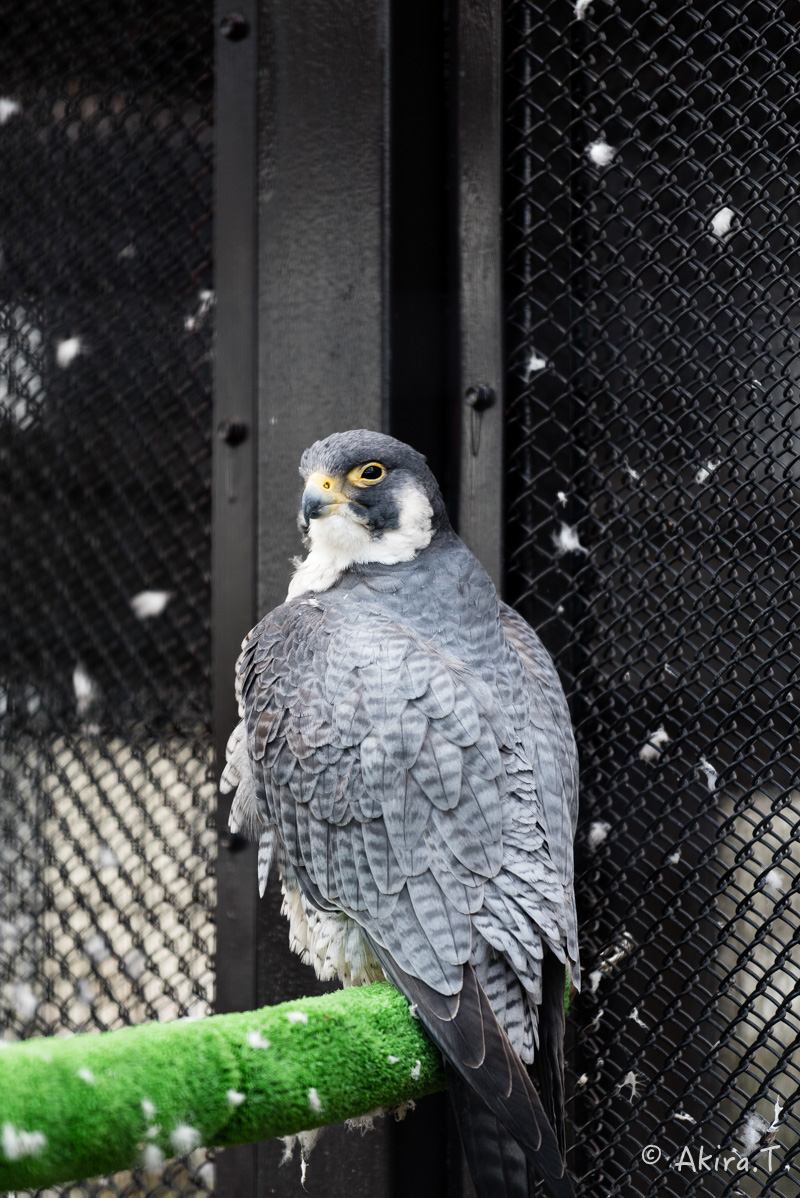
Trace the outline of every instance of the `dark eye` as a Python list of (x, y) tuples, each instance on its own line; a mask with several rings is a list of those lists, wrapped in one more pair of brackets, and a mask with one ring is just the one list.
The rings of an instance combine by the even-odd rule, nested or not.
[(375, 481), (381, 478), (385, 472), (384, 471), (383, 467), (377, 464), (369, 464), (363, 468), (360, 474), (361, 479), (369, 481)]

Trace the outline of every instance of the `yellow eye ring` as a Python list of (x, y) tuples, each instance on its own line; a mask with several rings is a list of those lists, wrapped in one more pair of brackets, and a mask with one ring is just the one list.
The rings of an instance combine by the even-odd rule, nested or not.
[(386, 474), (386, 470), (380, 463), (374, 462), (371, 462), (357, 466), (348, 473), (348, 481), (357, 486), (362, 487), (370, 486), (382, 480)]

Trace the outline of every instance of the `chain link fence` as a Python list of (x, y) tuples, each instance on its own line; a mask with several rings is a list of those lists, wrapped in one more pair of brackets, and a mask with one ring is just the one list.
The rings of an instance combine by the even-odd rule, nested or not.
[[(798, 888), (794, 577), (798, 567), (798, 269), (800, 265), (800, 47), (789, 14), (772, 4), (509, 0), (506, 6), (506, 226), (508, 389), (508, 592), (553, 650), (571, 695), (584, 771), (578, 874), (586, 985), (570, 1016), (570, 1159), (582, 1195), (800, 1194)], [(189, 0), (165, 7), (141, 0), (109, 6), (56, 0), (19, 7), (1, 47), (0, 143), (4, 156), (0, 242), (0, 489), (5, 564), (0, 572), (0, 1024), (3, 1038), (71, 1033), (208, 1012), (213, 995), (214, 900), (210, 707), (211, 154), (212, 8)], [(155, 1174), (134, 1173), (49, 1191), (47, 1195), (185, 1195), (213, 1193), (213, 1159), (202, 1151)]]
[(695, 4), (674, 0), (628, 5), (600, 0), (511, 1), (506, 8), (506, 254), (508, 309), (509, 591), (555, 654), (570, 694), (582, 760), (582, 814), (578, 858), (585, 986), (570, 1018), (570, 1159), (582, 1195), (799, 1195), (800, 941), (796, 684), (800, 347), (798, 342), (800, 46), (789, 11), (770, 2)]
[[(0, 280), (0, 496), (4, 563), (0, 576), (0, 1024), (2, 1039), (105, 1030), (140, 1021), (206, 1014), (213, 998), (214, 903), (210, 702), (210, 478), (212, 282), (211, 257), (213, 8), (191, 0), (165, 6), (142, 0), (109, 5), (57, 1), (16, 6), (0, 47), (0, 150), (3, 160)], [(213, 1162), (201, 1151), (156, 1173), (134, 1173), (49, 1191), (47, 1195), (194, 1195), (213, 1191)]]

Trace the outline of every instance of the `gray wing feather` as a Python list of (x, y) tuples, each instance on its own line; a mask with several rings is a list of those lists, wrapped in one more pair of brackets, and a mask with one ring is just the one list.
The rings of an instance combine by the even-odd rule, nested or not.
[(333, 867), (336, 845), (335, 827), (326, 820), (317, 819), (309, 813), (307, 821), (308, 825), (311, 855), (311, 862), (306, 862), (310, 874), (325, 897), (336, 895), (336, 885)]
[(486, 878), (493, 877), (503, 865), (503, 842), (487, 842), (477, 839), (467, 820), (460, 816), (458, 807), (451, 811), (433, 810), (433, 824), (442, 841), (452, 855), (473, 877)]
[[(269, 615), (245, 647), (239, 671), (255, 772), (255, 792), (265, 823), (276, 825), (288, 859), (309, 891), (348, 914), (407, 971), (443, 993), (458, 993), (460, 968), (483, 943), (507, 961), (529, 994), (539, 986), (543, 936), (562, 959), (565, 939), (571, 962), (577, 959), (573, 935), (564, 922), (564, 859), (571, 856), (571, 810), (562, 819), (565, 792), (571, 804), (576, 783), (571, 735), (553, 669), (530, 629), (514, 614), (501, 616), (509, 641), (525, 668), (522, 690), (535, 664), (537, 682), (521, 695), (519, 680), (494, 689), (418, 636), (372, 611), (354, 617), (349, 610), (321, 598), (314, 606), (295, 599)], [(496, 693), (507, 694), (507, 710), (501, 710)]]
[(401, 868), (387, 836), (382, 820), (368, 820), (359, 825), (363, 840), (367, 862), (371, 873), (378, 887), (386, 893), (397, 893), (404, 887), (408, 875)]
[[(545, 1131), (524, 1074), (515, 1066), (511, 1045), (531, 1060), (546, 963), (568, 959), (577, 974), (577, 943), (571, 885), (572, 842), (577, 800), (577, 767), (568, 713), (552, 664), (529, 626), (502, 604), (499, 618), (505, 637), (487, 670), (484, 660), (491, 622), (498, 629), (498, 608), (476, 611), (471, 627), (477, 662), (483, 653), (485, 679), (384, 615), (323, 597), (313, 603), (293, 600), (268, 615), (244, 647), (238, 676), (250, 749), (245, 763), (240, 732), (232, 748), (228, 784), (238, 783), (243, 798), (234, 815), (254, 808), (260, 821), (259, 882), (262, 888), (279, 839), (283, 866), (313, 906), (342, 912), (360, 926), (389, 977), (402, 978), (406, 994), (421, 986), (429, 1031), (439, 1028), (448, 1057), (469, 1072), (461, 1075), (473, 1085), (473, 1068), (482, 1070), (478, 1090), (506, 1126), (525, 1137), (529, 1107), (540, 1130), (526, 1148), (539, 1151)], [(496, 1043), (492, 1054), (477, 1051), (483, 1027)], [(559, 1072), (551, 1043), (545, 1065)], [(554, 1192), (572, 1193), (567, 1182)]]
[(463, 962), (453, 962), (447, 959), (457, 954), (454, 950), (451, 926), (423, 928), (407, 887), (396, 896), (397, 901), (391, 920), (375, 921), (369, 925), (370, 937), (388, 951), (401, 968), (416, 977), (422, 977), (434, 990), (444, 995), (457, 995), (462, 985)]
[[(370, 866), (365, 844), (364, 829), (367, 825), (363, 825), (353, 822), (346, 831), (337, 837), (339, 860), (343, 870), (349, 870), (357, 876), (357, 884), (361, 893), (361, 901), (346, 904), (354, 911), (366, 911), (372, 919), (386, 919), (390, 917), (396, 905), (400, 888), (385, 891)], [(355, 895), (356, 887), (355, 883), (350, 883), (350, 895)]]
[(240, 671), (257, 789), (269, 824), (276, 824), (290, 864), (324, 899), (350, 914), (407, 969), (445, 993), (458, 992), (461, 965), (469, 959), (473, 941), (472, 916), (482, 902), (482, 881), (502, 867), (502, 811), (498, 780), (502, 765), (485, 708), (492, 701), (489, 690), (412, 633), (379, 616), (348, 622), (345, 614), (294, 601), (271, 613), (244, 650)]
[(391, 736), (402, 717), (407, 707), (407, 701), (405, 697), (396, 694), (390, 695), (376, 695), (370, 697), (368, 716), (370, 727), (379, 731), (384, 739)]
[(443, 892), (458, 911), (467, 914), (472, 914), (481, 909), (484, 899), (484, 883), (470, 873), (468, 882), (457, 875), (440, 854), (441, 852), (431, 854), (430, 868)]
[(383, 731), (383, 737), (388, 749), (394, 760), (398, 761), (403, 769), (408, 770), (415, 764), (429, 729), (430, 721), (423, 713), (415, 709), (412, 702), (408, 702), (398, 721)]
[(316, 785), (309, 806), (310, 813), (319, 819), (328, 820), (336, 824), (347, 823), (351, 817), (349, 810), (349, 801), (347, 793), (348, 772), (340, 773), (333, 764), (316, 776)]
[(236, 792), (232, 805), (230, 819), (231, 831), (238, 832), (247, 822), (251, 815), (257, 812), (257, 801), (247, 747), (246, 729), (243, 720), (235, 728), (229, 738), (226, 748), (227, 763), (220, 778), (220, 789), (223, 794)]
[(338, 868), (337, 878), (341, 886), (340, 892), (347, 906), (358, 911), (368, 905), (366, 891), (372, 889), (386, 894), (375, 881), (368, 865), (361, 825), (353, 821), (348, 830), (349, 834), (336, 836), (336, 852)]
[(577, 757), (569, 712), (553, 662), (534, 631), (521, 616), (505, 603), (500, 603), (500, 619), (507, 639), (521, 657), (527, 683), (531, 689), (530, 720), (531, 738), (537, 763), (542, 775), (537, 776), (553, 851), (557, 859), (564, 877), (572, 878), (572, 848), (578, 812), (578, 786)]
[[(486, 903), (483, 908), (473, 917), (473, 925), (483, 938), (497, 953), (501, 954), (509, 961), (514, 972), (526, 989), (536, 997), (535, 984), (540, 969), (537, 965), (536, 946), (525, 949), (513, 930), (503, 925), (502, 920), (503, 912), (498, 912), (496, 907), (490, 909)], [(543, 951), (539, 943), (539, 955)]]
[(455, 706), (456, 698), (456, 690), (454, 680), (451, 674), (442, 663), (434, 661), (430, 667), (430, 675), (427, 689), (418, 699), (417, 708), (431, 719), (440, 719), (451, 714)]
[[(238, 787), (232, 818), (259, 830), (259, 885), (263, 885), (277, 845), (284, 876), (311, 907), (344, 913), (358, 926), (385, 970), (411, 998), (419, 990), (420, 1016), (465, 1082), (477, 1091), (528, 1152), (546, 1153), (553, 1194), (570, 1195), (552, 1135), (511, 1044), (530, 1062), (538, 1035), (537, 1004), (544, 1002), (540, 1044), (554, 1122), (559, 1118), (560, 974), (565, 957), (577, 979), (577, 934), (572, 893), (572, 843), (577, 812), (577, 758), (566, 704), (552, 663), (534, 633), (511, 609), (502, 604), (474, 560), (465, 574), (449, 575), (470, 607), (458, 630), (458, 652), (453, 658), (425, 636), (424, 618), (418, 635), (380, 610), (381, 592), (398, 590), (391, 576), (365, 577), (358, 588), (287, 602), (262, 621), (243, 646), (237, 684), (246, 730), (233, 735), (223, 783)], [(354, 935), (353, 958), (362, 953)]]
[(451, 713), (437, 721), (438, 731), (454, 744), (464, 748), (474, 745), (480, 733), (480, 725), (477, 713), (472, 702), (457, 703)]
[(466, 772), (490, 780), (497, 778), (503, 772), (503, 765), (496, 737), (487, 720), (481, 720), (479, 735), (475, 743), (465, 749), (463, 756), (464, 767)]
[(276, 829), (274, 825), (269, 825), (261, 834), (259, 839), (257, 859), (257, 877), (260, 897), (263, 898), (276, 849)]
[(428, 690), (431, 674), (431, 663), (427, 654), (419, 650), (409, 653), (402, 663), (396, 677), (395, 682), (397, 693), (408, 699), (420, 699)]
[(374, 729), (365, 737), (361, 745), (361, 770), (366, 790), (372, 801), (367, 813), (367, 804), (362, 801), (361, 806), (367, 818), (376, 818), (381, 814), (384, 797), (400, 794), (405, 773), (399, 762), (394, 759), (378, 730)]
[(290, 742), (288, 738), (284, 738), (272, 763), (270, 776), (273, 784), (282, 787), (287, 786), (297, 766), (297, 759), (292, 751)]
[[(550, 858), (564, 884), (563, 907), (559, 914), (559, 921), (566, 944), (572, 982), (580, 986), (580, 976), (577, 921), (572, 890), (573, 872), (573, 843), (578, 813), (578, 760), (568, 707), (553, 663), (533, 629), (508, 605), (500, 603), (500, 618), (507, 640), (520, 656), (530, 696), (530, 715), (524, 743), (526, 760), (533, 766), (536, 789), (540, 799)], [(520, 844), (513, 856), (515, 863), (527, 855)], [(556, 954), (558, 941), (550, 944)]]
[(432, 804), (444, 810), (449, 810), (456, 806), (460, 798), (462, 771), (466, 754), (431, 727), (414, 765), (414, 778)]
[(292, 823), (292, 805), (290, 792), (284, 787), (279, 790), (279, 825), (289, 861), (299, 870), (302, 866), (313, 870), (313, 859), (309, 821), (310, 817), (307, 805), (301, 805), (295, 808), (293, 825)]
[(394, 802), (384, 803), (383, 818), (390, 843), (399, 861), (413, 851), (420, 842), (427, 826), (430, 814), (430, 803), (422, 789), (416, 782), (412, 773), (408, 772), (403, 778), (399, 787), (394, 793)]
[(332, 710), (332, 726), (338, 734), (340, 742), (344, 747), (351, 747), (361, 743), (372, 727), (372, 723), (365, 709), (360, 691), (354, 690), (341, 695)]
[(469, 959), (472, 940), (472, 927), (468, 914), (461, 912), (449, 901), (430, 870), (408, 880), (407, 889), (420, 927), (425, 929), (431, 940), (435, 935), (435, 948), (445, 961), (455, 965), (464, 963)]

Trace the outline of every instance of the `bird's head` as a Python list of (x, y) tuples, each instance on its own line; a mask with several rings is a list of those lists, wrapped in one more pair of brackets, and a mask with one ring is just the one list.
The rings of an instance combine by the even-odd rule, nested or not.
[(352, 430), (332, 435), (313, 444), (303, 455), (300, 467), (304, 488), (298, 524), (312, 552), (333, 555), (342, 570), (354, 563), (407, 561), (429, 543), (438, 527), (447, 527), (447, 517), (440, 490), (422, 455), (409, 446), (385, 434), (364, 430)]

